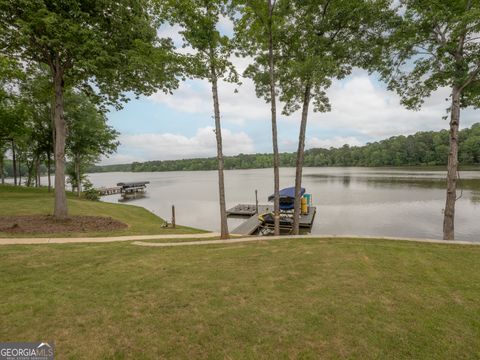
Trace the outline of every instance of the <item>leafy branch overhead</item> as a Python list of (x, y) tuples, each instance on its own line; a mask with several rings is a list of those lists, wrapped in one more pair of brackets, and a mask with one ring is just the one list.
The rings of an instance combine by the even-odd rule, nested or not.
[(182, 51), (184, 68), (183, 74), (192, 78), (210, 79), (212, 75), (212, 67), (215, 68), (215, 76), (228, 82), (239, 83), (239, 78), (236, 70), (231, 61), (231, 56), (235, 48), (232, 40), (219, 29), (219, 24), (222, 19), (232, 17), (232, 11), (226, 1), (176, 0), (159, 1), (158, 11), (172, 23), (181, 27), (180, 31), (186, 51)]
[(24, 0), (13, 1), (3, 0), (0, 4), (0, 25), (4, 29), (1, 33), (0, 42), (4, 53), (28, 62), (43, 63), (53, 69), (59, 68), (63, 73), (65, 86), (77, 86), (98, 95), (102, 101), (108, 104), (119, 106), (122, 101), (127, 101), (126, 92), (132, 92), (138, 95), (152, 93), (159, 88), (167, 92), (179, 86), (176, 76), (180, 73), (173, 51), (173, 44), (170, 39), (158, 39), (156, 30), (153, 26), (154, 19), (147, 10), (147, 1), (136, 1), (131, 0), (94, 2), (74, 1), (67, 5), (60, 2), (51, 2)]
[(477, 1), (451, 1), (441, 2), (404, 0), (400, 2), (396, 17), (392, 18), (393, 30), (387, 37), (381, 72), (391, 89), (396, 91), (401, 97), (403, 103), (409, 108), (418, 109), (432, 92), (443, 87), (458, 86), (462, 93), (461, 107), (473, 106), (478, 108), (480, 104), (480, 6)]
[(68, 215), (65, 187), (65, 147), (68, 134), (64, 111), (64, 100), (65, 92), (72, 88), (81, 89), (103, 106), (111, 105), (120, 108), (129, 98), (127, 93), (148, 95), (158, 90), (169, 92), (178, 86), (178, 77), (182, 71), (181, 63), (177, 61), (178, 56), (173, 51), (172, 40), (158, 39), (157, 28), (162, 19), (153, 15), (150, 0), (112, 0), (92, 1), (72, 0), (67, 2), (40, 0), (0, 0), (0, 53), (32, 67), (47, 66), (50, 73), (53, 100), (52, 111), (52, 120), (54, 125), (55, 147), (55, 201), (54, 216), (58, 219), (65, 219)]

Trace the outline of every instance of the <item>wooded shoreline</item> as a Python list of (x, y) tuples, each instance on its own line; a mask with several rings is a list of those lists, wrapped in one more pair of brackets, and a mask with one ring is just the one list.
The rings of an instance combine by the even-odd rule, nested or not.
[[(442, 170), (446, 169), (448, 149), (448, 130), (437, 131), (419, 132), (413, 135), (405, 136), (396, 136), (377, 142), (367, 144), (363, 146), (353, 146), (345, 145), (340, 148), (323, 149), (319, 148), (310, 149), (305, 151), (305, 167), (343, 167), (347, 166), (358, 167), (418, 167)], [(179, 171), (213, 170), (217, 168), (216, 157), (205, 158), (140, 162), (129, 164), (95, 166), (89, 167), (88, 172), (122, 172)], [(480, 169), (480, 123), (475, 123), (472, 127), (461, 130), (459, 136), (460, 147), (459, 152), (460, 170), (475, 170)], [(224, 157), (226, 170), (239, 169), (250, 169), (269, 168), (273, 167), (273, 154), (242, 154)], [(296, 153), (280, 153), (280, 167), (295, 167)]]

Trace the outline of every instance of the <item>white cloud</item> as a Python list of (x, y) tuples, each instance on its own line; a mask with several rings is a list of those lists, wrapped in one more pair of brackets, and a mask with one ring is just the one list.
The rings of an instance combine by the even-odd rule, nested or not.
[[(325, 129), (332, 130), (358, 133), (372, 140), (376, 140), (394, 135), (414, 133), (423, 130), (437, 130), (448, 128), (448, 122), (442, 120), (448, 106), (449, 89), (441, 88), (428, 98), (420, 111), (410, 111), (401, 105), (399, 96), (383, 88), (364, 72), (358, 71), (343, 81), (335, 81), (328, 93), (332, 107), (332, 111), (327, 113), (316, 113), (311, 110), (309, 116), (309, 124)], [(245, 124), (249, 121), (268, 121), (270, 117), (270, 111), (269, 104), (262, 99), (256, 97), (254, 83), (249, 79), (242, 79), (243, 84), (239, 87), (235, 85), (221, 82), (219, 86), (220, 109), (222, 114), (222, 121), (239, 124)], [(208, 82), (199, 80), (194, 80), (183, 83), (173, 96), (166, 96), (162, 93), (152, 95), (150, 99), (165, 105), (180, 112), (205, 114), (211, 116), (213, 112), (210, 86)], [(473, 110), (462, 110), (462, 126), (470, 126), (474, 121), (478, 121)], [(280, 126), (282, 121), (293, 122), (299, 122), (301, 112), (297, 112), (288, 117), (283, 116), (279, 113)], [(248, 65), (249, 60), (236, 58), (237, 65), (243, 69)], [(279, 112), (283, 105), (278, 103)]]
[[(120, 135), (121, 149), (121, 153), (107, 160), (103, 160), (101, 164), (138, 161), (159, 160), (167, 160), (203, 157), (210, 157), (216, 155), (216, 139), (213, 127), (205, 127), (197, 130), (196, 134), (191, 137), (178, 134), (164, 133), (154, 133), (130, 135)], [(228, 129), (222, 129), (223, 145), (223, 151), (225, 155), (233, 155), (241, 153), (250, 153), (254, 152), (253, 140), (245, 132), (233, 132)], [(126, 153), (130, 155), (121, 155)]]
[[(341, 131), (354, 131), (374, 139), (378, 139), (401, 134), (410, 134), (423, 130), (439, 130), (448, 127), (448, 122), (441, 119), (446, 113), (446, 108), (450, 105), (446, 100), (449, 96), (449, 90), (445, 88), (440, 89), (428, 98), (420, 111), (414, 111), (408, 110), (401, 105), (399, 96), (392, 92), (374, 85), (372, 78), (361, 72), (352, 76), (343, 82), (337, 81), (328, 92), (332, 107), (332, 111), (328, 113), (310, 113), (311, 123), (326, 129)], [(462, 114), (463, 118), (462, 122), (464, 126), (468, 126), (474, 122), (475, 118), (472, 110), (464, 110)]]
[(346, 137), (337, 136), (327, 139), (320, 139), (316, 137), (307, 138), (307, 142), (306, 147), (309, 148), (323, 148), (328, 149), (332, 147), (337, 148), (341, 147), (346, 144), (353, 146), (359, 146), (364, 144), (361, 141), (354, 137)]
[[(421, 110), (417, 112), (405, 109), (400, 103), (400, 99), (398, 95), (386, 89), (364, 71), (355, 69), (352, 75), (341, 81), (334, 81), (332, 87), (327, 91), (333, 110), (328, 113), (316, 113), (310, 111), (309, 124), (324, 129), (347, 133), (357, 133), (371, 140), (377, 140), (394, 135), (414, 133), (423, 130), (437, 130), (448, 128), (448, 122), (442, 120), (448, 106), (449, 88), (440, 89), (427, 99)], [(222, 121), (245, 125), (249, 121), (269, 121), (269, 105), (263, 100), (256, 97), (254, 84), (251, 80), (242, 78), (242, 86), (219, 82), (219, 92)], [(210, 85), (206, 81), (194, 80), (183, 83), (173, 96), (166, 96), (162, 93), (153, 94), (150, 99), (181, 112), (203, 114), (211, 116), (213, 112)], [(189, 48), (180, 48), (183, 43), (179, 26), (162, 25), (158, 35), (172, 38), (180, 53), (194, 52)], [(217, 27), (222, 33), (230, 36), (233, 32), (233, 22), (225, 17), (221, 17)], [(469, 126), (475, 121), (479, 120), (473, 110), (462, 110), (462, 127)], [(231, 60), (240, 75), (250, 63), (251, 59), (232, 56)], [(280, 128), (283, 121), (298, 122), (300, 118), (300, 111), (288, 117), (281, 116), (282, 103), (278, 102)], [(334, 144), (338, 143), (334, 138), (327, 140)]]
[[(232, 55), (230, 59), (241, 79), (242, 85), (231, 84), (220, 80), (218, 84), (218, 88), (222, 118), (224, 121), (237, 124), (244, 124), (246, 120), (259, 119), (263, 119), (268, 118), (269, 112), (269, 106), (264, 100), (256, 98), (254, 83), (250, 79), (244, 78), (241, 75), (252, 61), (250, 58), (237, 57)], [(211, 86), (207, 80), (188, 80), (180, 85), (179, 89), (176, 90), (172, 96), (167, 96), (162, 92), (158, 92), (149, 97), (149, 99), (167, 106), (175, 110), (187, 113), (213, 114), (213, 105), (211, 91)], [(178, 25), (163, 24), (158, 31), (159, 37), (168, 37), (173, 40), (176, 47), (176, 52), (184, 54), (192, 54), (196, 51), (189, 46), (183, 47), (184, 43), (183, 38), (180, 32), (183, 28)], [(221, 16), (219, 20), (217, 28), (224, 34), (232, 37), (234, 24), (229, 18)]]
[[(254, 85), (252, 81), (245, 79), (241, 88), (234, 84), (224, 82), (220, 82), (218, 86), (220, 109), (222, 121), (239, 124), (243, 124), (248, 120), (269, 119), (269, 106), (264, 100), (256, 98)], [(177, 111), (186, 113), (205, 114), (211, 116), (213, 115), (213, 103), (210, 85), (207, 81), (199, 80), (192, 80), (183, 83), (173, 96), (167, 96), (163, 93), (157, 93), (150, 96), (151, 100), (165, 105)]]

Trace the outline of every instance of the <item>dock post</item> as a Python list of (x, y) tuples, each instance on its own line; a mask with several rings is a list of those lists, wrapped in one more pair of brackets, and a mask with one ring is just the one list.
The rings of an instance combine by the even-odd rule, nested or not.
[(256, 214), (258, 214), (258, 192), (259, 191), (255, 190), (255, 204)]
[(175, 216), (175, 207), (176, 206), (172, 205), (172, 227), (174, 228), (176, 227)]

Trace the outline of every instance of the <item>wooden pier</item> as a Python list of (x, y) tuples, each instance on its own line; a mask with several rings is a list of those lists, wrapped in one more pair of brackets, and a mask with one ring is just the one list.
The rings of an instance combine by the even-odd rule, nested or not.
[[(273, 205), (258, 205), (258, 213), (256, 205), (244, 204), (240, 204), (227, 210), (227, 216), (232, 217), (244, 217), (248, 219), (230, 232), (233, 234), (248, 235), (253, 235), (263, 223), (257, 218), (261, 214), (275, 211)], [(300, 214), (300, 221), (299, 226), (302, 228), (311, 228), (316, 214), (316, 207), (308, 207), (308, 214)]]
[(119, 186), (114, 186), (116, 187), (104, 188), (106, 187), (98, 188), (97, 191), (98, 191), (100, 196), (105, 196), (109, 195), (120, 194), (122, 188)]
[(255, 233), (258, 229), (262, 222), (258, 219), (258, 215), (254, 216), (252, 216), (247, 220), (230, 232), (233, 234), (246, 235), (251, 235)]

